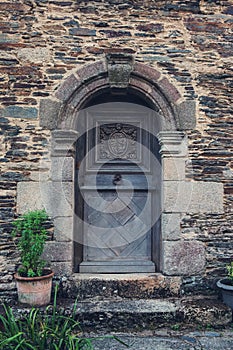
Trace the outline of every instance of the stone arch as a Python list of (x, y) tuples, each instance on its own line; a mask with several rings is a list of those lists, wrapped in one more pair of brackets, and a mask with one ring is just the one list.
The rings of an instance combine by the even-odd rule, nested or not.
[(162, 116), (162, 131), (175, 130), (190, 130), (194, 128), (196, 123), (195, 114), (195, 100), (184, 100), (180, 93), (174, 85), (156, 69), (139, 62), (133, 62), (133, 56), (119, 53), (106, 55), (106, 60), (97, 61), (78, 69), (63, 81), (55, 92), (53, 97), (49, 99), (42, 99), (40, 105), (40, 125), (52, 130), (57, 129), (74, 129), (74, 123), (77, 112), (91, 96), (107, 90), (123, 94), (128, 90), (130, 90), (148, 100), (152, 107)]

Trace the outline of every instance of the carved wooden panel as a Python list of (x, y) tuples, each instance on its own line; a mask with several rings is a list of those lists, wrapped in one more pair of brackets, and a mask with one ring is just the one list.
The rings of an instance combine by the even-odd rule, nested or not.
[[(93, 172), (103, 164), (110, 166), (111, 162), (111, 169), (116, 169), (115, 163), (116, 164), (120, 162), (128, 165), (128, 170), (130, 170), (130, 164), (133, 171), (135, 171), (134, 163), (138, 165), (144, 170), (142, 171), (150, 172), (150, 159), (148, 156), (148, 148), (143, 146), (149, 144), (149, 136), (147, 132), (142, 135), (144, 129), (147, 124), (148, 116), (145, 121), (138, 113), (124, 113), (120, 110), (119, 114), (105, 113), (96, 115), (91, 113), (87, 114), (87, 125), (89, 130), (93, 130), (93, 137), (88, 137), (86, 148), (88, 149), (86, 160), (86, 168), (87, 172)], [(143, 143), (141, 142), (143, 138)]]
[(98, 143), (100, 144), (99, 151), (99, 159), (104, 160), (114, 159), (116, 158), (123, 159), (134, 160), (138, 158), (137, 139), (137, 134), (140, 130), (137, 130), (136, 126), (119, 123), (114, 123), (110, 124), (104, 124), (99, 127), (99, 138)]

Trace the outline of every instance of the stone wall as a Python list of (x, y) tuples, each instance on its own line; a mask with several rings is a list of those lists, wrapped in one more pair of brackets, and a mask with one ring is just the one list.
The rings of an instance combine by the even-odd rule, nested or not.
[(2, 18), (0, 40), (0, 99), (1, 153), (0, 164), (1, 168), (0, 183), (0, 293), (4, 296), (13, 293), (15, 286), (12, 278), (17, 258), (13, 244), (10, 238), (11, 221), (17, 214), (17, 183), (29, 181), (35, 184), (41, 179), (46, 180), (49, 176), (50, 131), (39, 126), (39, 102), (52, 95), (63, 79), (85, 64), (103, 59), (106, 53), (117, 48), (132, 54), (137, 62), (142, 62), (156, 69), (176, 87), (183, 99), (197, 100), (196, 129), (188, 132), (189, 152), (190, 163), (186, 165), (186, 178), (197, 181), (221, 183), (224, 187), (224, 214), (208, 214), (204, 212), (198, 214), (186, 213), (182, 219), (181, 233), (183, 241), (193, 239), (204, 243), (206, 254), (206, 264), (204, 273), (183, 278), (183, 291), (188, 292), (204, 290), (208, 286), (212, 286), (217, 277), (224, 273), (224, 265), (233, 257), (232, 210), (233, 193), (232, 174), (232, 104), (232, 35), (233, 7), (231, 1), (216, 0), (202, 1), (108, 1), (38, 1), (20, 1), (1, 2), (0, 7)]

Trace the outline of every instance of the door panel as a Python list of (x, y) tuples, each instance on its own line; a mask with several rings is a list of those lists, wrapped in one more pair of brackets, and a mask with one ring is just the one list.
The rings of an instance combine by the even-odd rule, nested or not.
[(79, 272), (102, 273), (141, 272), (155, 272), (155, 264), (153, 260), (155, 235), (154, 228), (154, 214), (158, 210), (153, 206), (159, 204), (159, 191), (158, 187), (160, 175), (160, 168), (155, 161), (155, 151), (153, 147), (154, 141), (147, 130), (151, 123), (149, 112), (144, 113), (138, 108), (132, 110), (104, 109), (88, 111), (84, 117), (88, 131), (85, 138), (83, 138), (85, 153), (78, 167), (78, 194), (79, 207), (82, 198), (82, 222), (78, 229), (81, 231), (83, 256), (79, 268)]

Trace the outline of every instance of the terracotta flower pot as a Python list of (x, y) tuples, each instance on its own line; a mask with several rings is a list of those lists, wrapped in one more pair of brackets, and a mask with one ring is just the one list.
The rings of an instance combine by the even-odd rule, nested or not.
[(47, 273), (45, 275), (38, 277), (25, 277), (19, 276), (17, 272), (14, 277), (15, 277), (16, 281), (18, 294), (18, 298), (19, 302), (33, 306), (40, 306), (47, 305), (50, 301), (51, 295), (52, 279), (55, 273), (50, 270), (46, 270)]
[(233, 312), (233, 286), (229, 281), (228, 279), (222, 279), (218, 281), (217, 282), (217, 287), (221, 290), (223, 301), (226, 305), (230, 306)]

